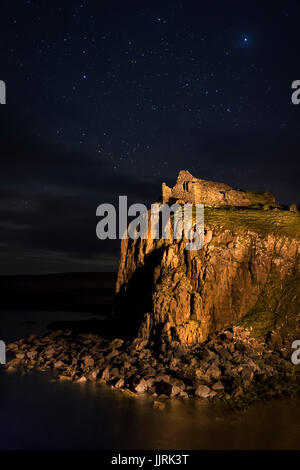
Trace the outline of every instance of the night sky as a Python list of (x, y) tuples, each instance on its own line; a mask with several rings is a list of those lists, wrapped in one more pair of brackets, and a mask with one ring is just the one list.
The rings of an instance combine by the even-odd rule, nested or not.
[(6, 82), (8, 104), (0, 106), (1, 143), (0, 202), (0, 274), (25, 274), (72, 271), (95, 271), (116, 270), (119, 242), (101, 241), (96, 238), (96, 207), (103, 202), (116, 202), (119, 195), (128, 195), (130, 202), (150, 203), (159, 199), (161, 181), (173, 186), (179, 169), (187, 169), (196, 177), (221, 181), (242, 189), (271, 190), (282, 204), (299, 203), (300, 106), (291, 103), (291, 82), (300, 78), (299, 41), (300, 1), (168, 1), (50, 1), (1, 1), (0, 26), (1, 79)]

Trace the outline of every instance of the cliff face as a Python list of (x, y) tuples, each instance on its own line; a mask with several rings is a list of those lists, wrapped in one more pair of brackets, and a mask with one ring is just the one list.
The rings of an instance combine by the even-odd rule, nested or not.
[(300, 218), (298, 214), (283, 210), (228, 209), (212, 209), (206, 208), (204, 224), (205, 229), (204, 246), (199, 250), (189, 251), (185, 249), (186, 240), (162, 239), (131, 240), (127, 239), (122, 240), (120, 260), (116, 291), (116, 309), (123, 321), (123, 325), (133, 334), (145, 338), (155, 338), (167, 341), (176, 340), (183, 344), (193, 344), (204, 341), (209, 334), (222, 328), (243, 323), (251, 327), (254, 334), (261, 337), (275, 330), (283, 337), (300, 328), (300, 256)]

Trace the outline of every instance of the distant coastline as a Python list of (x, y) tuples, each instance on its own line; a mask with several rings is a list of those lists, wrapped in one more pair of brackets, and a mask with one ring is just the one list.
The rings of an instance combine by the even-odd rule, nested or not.
[(110, 272), (74, 273), (62, 273), (43, 275), (13, 275), (9, 276), (1, 275), (0, 280), (2, 290), (1, 309), (20, 309), (25, 310), (29, 309), (52, 310), (79, 311), (88, 311), (101, 313), (105, 315), (110, 313), (113, 299), (116, 279), (116, 273)]

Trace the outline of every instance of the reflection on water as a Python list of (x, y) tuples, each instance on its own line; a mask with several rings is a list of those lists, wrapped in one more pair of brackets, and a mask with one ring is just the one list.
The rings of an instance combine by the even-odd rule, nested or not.
[[(89, 383), (85, 384), (75, 384), (68, 382), (56, 382), (47, 375), (34, 373), (22, 376), (18, 373), (7, 373), (0, 365), (0, 385), (1, 449), (300, 449), (300, 400), (275, 400), (271, 402), (254, 404), (248, 411), (233, 412), (215, 407), (199, 400), (184, 402), (177, 400), (167, 402), (165, 410), (153, 410), (151, 398), (142, 396), (135, 398), (127, 397), (105, 385)], [(2, 316), (1, 337), (7, 341), (24, 334), (42, 332), (45, 322), (58, 319), (57, 312), (45, 315), (41, 321), (41, 311), (38, 316), (26, 314), (18, 324), (16, 313), (8, 319)], [(23, 323), (23, 321), (36, 321), (36, 324)], [(69, 314), (68, 318), (73, 320), (77, 317)], [(6, 326), (4, 338), (2, 326)]]
[(56, 383), (46, 375), (32, 374), (22, 376), (17, 373), (8, 373), (1, 369), (0, 373), (1, 389), (0, 413), (2, 432), (0, 448), (5, 449), (237, 449), (292, 449), (299, 448), (300, 423), (300, 400), (276, 401), (256, 404), (245, 412), (232, 412), (217, 409), (200, 401), (183, 402), (174, 400), (169, 402), (164, 410), (153, 410), (150, 397), (127, 397), (105, 385), (95, 384), (75, 384), (68, 382)]
[[(34, 334), (40, 335), (46, 332), (50, 324), (57, 321), (62, 322), (76, 322), (90, 320), (96, 316), (88, 312), (84, 312), (46, 311), (35, 310), (29, 311), (16, 310), (4, 311), (0, 311), (0, 339), (4, 340), (6, 343)], [(101, 315), (97, 315), (97, 318), (101, 319)]]

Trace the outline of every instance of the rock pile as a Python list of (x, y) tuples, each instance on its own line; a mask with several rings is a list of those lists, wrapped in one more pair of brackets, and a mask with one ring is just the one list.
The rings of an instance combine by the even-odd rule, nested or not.
[(71, 380), (81, 383), (88, 381), (108, 383), (117, 389), (126, 390), (130, 393), (139, 394), (147, 392), (156, 397), (188, 399), (192, 397), (214, 399), (218, 398), (228, 400), (248, 402), (257, 397), (271, 397), (285, 394), (292, 395), (298, 393), (300, 382), (300, 366), (293, 365), (290, 360), (291, 350), (276, 342), (278, 350), (270, 349), (275, 339), (270, 337), (269, 345), (262, 343), (251, 337), (248, 330), (235, 327), (211, 335), (204, 343), (191, 347), (183, 346), (177, 342), (157, 344), (138, 338), (130, 342), (120, 339), (108, 340), (93, 334), (72, 335), (71, 330), (50, 332), (41, 337), (33, 335), (26, 340), (22, 339), (9, 345), (7, 349), (12, 358), (6, 366), (9, 371), (21, 368), (26, 370), (35, 369), (43, 371), (50, 370), (61, 380)]

